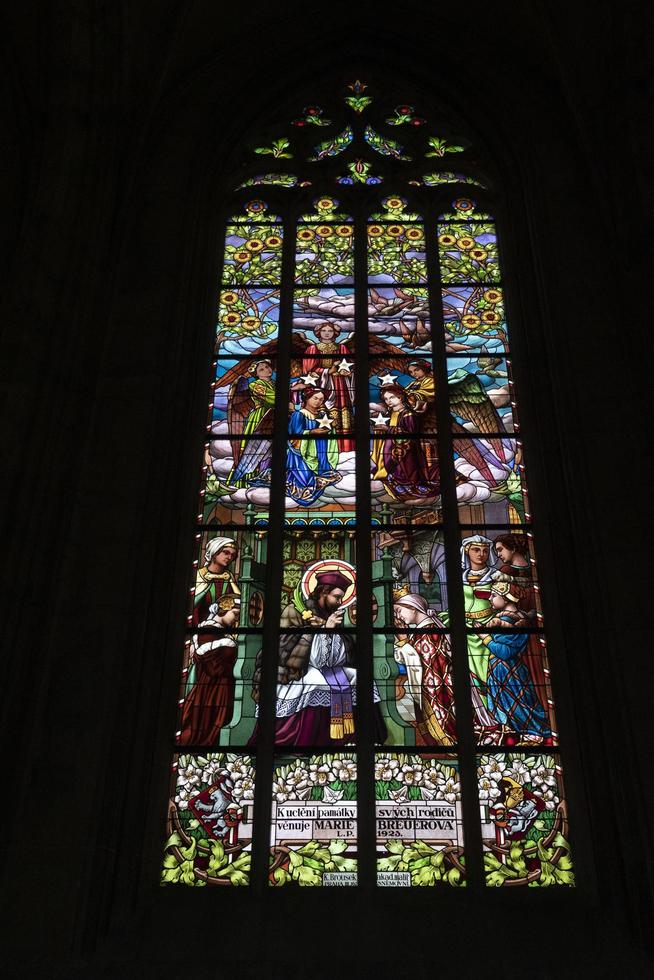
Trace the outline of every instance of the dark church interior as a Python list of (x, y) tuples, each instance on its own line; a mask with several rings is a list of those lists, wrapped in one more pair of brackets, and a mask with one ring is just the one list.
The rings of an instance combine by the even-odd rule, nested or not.
[[(4, 749), (2, 972), (7, 977), (61, 980), (117, 978), (411, 978), (496, 976), (537, 980), (654, 976), (651, 736), (650, 471), (652, 213), (654, 202), (652, 10), (637, 0), (429, 3), (232, 4), (197, 0), (26, 0), (3, 7), (2, 268), (4, 274), (2, 342)], [(225, 208), (249, 148), (325, 89), (357, 76), (411, 96), (432, 117), (447, 116), (473, 139), (491, 170), (514, 304), (523, 416), (532, 432), (530, 485), (549, 620), (577, 875), (575, 889), (373, 890), (161, 889), (159, 876), (195, 508)]]

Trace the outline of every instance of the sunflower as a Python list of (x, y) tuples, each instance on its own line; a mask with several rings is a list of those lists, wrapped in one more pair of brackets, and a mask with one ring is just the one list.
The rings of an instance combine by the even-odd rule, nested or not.
[(256, 330), (259, 326), (261, 322), (259, 318), (250, 316), (243, 319), (241, 323), (242, 328), (247, 331), (252, 331)]
[(265, 240), (265, 244), (268, 248), (275, 249), (279, 248), (282, 244), (282, 240), (280, 236), (276, 235), (270, 235)]
[(484, 323), (489, 324), (495, 324), (501, 321), (501, 317), (497, 312), (493, 310), (489, 310), (482, 313), (482, 319)]
[(422, 240), (424, 236), (423, 231), (419, 228), (413, 227), (407, 229), (406, 234), (407, 239), (414, 241)]
[(317, 227), (316, 234), (323, 238), (326, 238), (332, 236), (334, 232), (334, 230), (331, 226), (327, 225), (322, 225)]
[(475, 244), (475, 239), (469, 236), (463, 236), (455, 240), (459, 249), (466, 251), (474, 248)]
[(368, 235), (372, 237), (377, 237), (383, 235), (384, 231), (383, 227), (379, 225), (368, 225)]
[(240, 250), (235, 252), (233, 258), (238, 263), (244, 263), (248, 261), (251, 257), (251, 253), (246, 250)]
[(313, 239), (315, 234), (313, 230), (309, 228), (301, 228), (297, 233), (298, 240), (303, 241), (309, 241)]
[(238, 301), (238, 294), (232, 291), (222, 293), (220, 299), (221, 303), (228, 306), (233, 305)]
[(245, 241), (245, 248), (254, 253), (261, 251), (264, 247), (264, 243), (261, 239), (257, 238), (253, 238)]
[(349, 237), (353, 234), (353, 230), (352, 226), (346, 225), (339, 225), (335, 230), (337, 235), (344, 237)]
[(401, 236), (404, 231), (404, 227), (401, 225), (389, 225), (386, 229), (386, 234), (392, 237), (397, 237)]
[(462, 325), (470, 329), (474, 329), (476, 327), (480, 324), (480, 318), (475, 314), (466, 314), (461, 320)]
[(401, 199), (396, 197), (390, 197), (383, 202), (387, 210), (398, 210), (402, 208), (405, 202)]
[(221, 319), (223, 324), (227, 326), (231, 327), (235, 326), (241, 322), (241, 318), (239, 314), (235, 312), (227, 312)]
[(469, 254), (471, 258), (478, 262), (481, 262), (486, 259), (488, 254), (487, 251), (481, 248), (477, 247), (472, 249)]
[(492, 304), (499, 303), (502, 299), (502, 295), (500, 291), (496, 289), (490, 289), (483, 294), (486, 301)]
[(334, 209), (336, 203), (333, 199), (327, 198), (322, 198), (317, 201), (315, 205), (316, 210), (320, 212), (328, 212)]
[(457, 242), (454, 236), (450, 234), (445, 233), (438, 236), (438, 240), (439, 244), (445, 248), (449, 248)]

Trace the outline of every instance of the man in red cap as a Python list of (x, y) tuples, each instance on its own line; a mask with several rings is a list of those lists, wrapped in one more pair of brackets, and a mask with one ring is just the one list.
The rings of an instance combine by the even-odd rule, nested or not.
[[(338, 631), (343, 622), (343, 599), (354, 580), (333, 568), (315, 574), (316, 584), (311, 593), (304, 601), (304, 610), (289, 602), (282, 612), (279, 650), (276, 710), (276, 745), (303, 747), (347, 744), (354, 742), (354, 723), (353, 708), (356, 701), (356, 673), (353, 636)], [(377, 708), (377, 725), (381, 742), (385, 737), (385, 728), (381, 714)], [(260, 669), (259, 663), (254, 676), (253, 695), (257, 701)], [(375, 689), (374, 698), (377, 703), (380, 697)]]

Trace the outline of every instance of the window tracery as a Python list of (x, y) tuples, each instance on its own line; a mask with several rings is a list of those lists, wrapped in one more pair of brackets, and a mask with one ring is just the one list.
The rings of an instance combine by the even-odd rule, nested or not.
[(470, 160), (471, 144), (458, 134), (433, 130), (412, 104), (397, 105), (378, 121), (368, 111), (380, 98), (358, 79), (349, 85), (340, 107), (305, 106), (292, 122), (293, 136), (273, 136), (253, 151), (274, 161), (275, 172), (256, 173), (251, 165), (236, 189), (234, 212), (227, 221), (194, 571), (182, 679), (162, 883), (245, 885), (256, 875), (276, 886), (356, 885), (374, 848), (376, 884), (383, 887), (464, 886), (475, 877), (489, 885), (573, 885), (567, 818), (524, 462), (524, 436), (518, 420), (498, 242), (488, 191)]

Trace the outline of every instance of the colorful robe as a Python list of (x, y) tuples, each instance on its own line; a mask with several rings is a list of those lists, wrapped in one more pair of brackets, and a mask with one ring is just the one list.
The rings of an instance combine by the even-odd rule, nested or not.
[[(353, 376), (340, 374), (336, 369), (336, 365), (344, 358), (351, 354), (346, 344), (327, 343), (319, 342), (307, 346), (302, 364), (302, 375), (315, 374), (318, 379), (316, 384), (326, 392), (326, 406), (327, 412), (334, 422), (336, 431), (340, 432), (351, 433), (354, 425), (353, 396)], [(339, 452), (354, 452), (355, 446), (353, 438), (338, 438)]]
[[(445, 635), (437, 633), (416, 634), (412, 636), (412, 645), (420, 657), (422, 665), (422, 706), (423, 724), (418, 726), (422, 744), (443, 745), (452, 745), (456, 739), (454, 704), (449, 646), (449, 641)], [(431, 623), (419, 623), (419, 628)]]
[(397, 500), (435, 501), (440, 492), (440, 478), (438, 462), (432, 442), (426, 443), (422, 440), (402, 438), (402, 433), (418, 435), (419, 424), (415, 415), (404, 408), (398, 412), (391, 412), (389, 426), (393, 433), (373, 440), (372, 459), (374, 465), (373, 478), (382, 482), (389, 496)]
[(286, 494), (298, 503), (309, 506), (321, 496), (328, 482), (335, 482), (338, 449), (335, 440), (327, 437), (301, 438), (304, 433), (320, 427), (314, 415), (305, 408), (292, 413), (289, 418), (289, 441), (287, 451)]
[(237, 641), (231, 636), (216, 637), (214, 633), (204, 632), (195, 637), (196, 646), (193, 655), (193, 662), (195, 669), (195, 681), (183, 704), (179, 740), (180, 745), (201, 745), (210, 746), (215, 743), (222, 728), (232, 720), (235, 694), (234, 667), (237, 659)]
[[(272, 441), (268, 439), (253, 440), (245, 438), (240, 443), (238, 464), (234, 467), (227, 480), (230, 485), (240, 487), (247, 486), (255, 475), (269, 470), (272, 450)], [(257, 378), (251, 380), (248, 387), (254, 406), (248, 414), (244, 424), (243, 433), (244, 437), (252, 437), (260, 432), (264, 418), (268, 424), (265, 428), (266, 433), (271, 431), (270, 424), (275, 403), (275, 381)]]
[(550, 739), (552, 734), (547, 715), (536, 691), (524, 654), (529, 641), (529, 633), (498, 633), (485, 640), (489, 653), (487, 684), (488, 707), (498, 721), (520, 735), (538, 736), (543, 739)]
[(236, 596), (240, 595), (240, 590), (232, 573), (227, 570), (221, 573), (210, 572), (206, 567), (201, 567), (197, 573), (194, 597), (194, 607), (192, 615), (192, 625), (196, 626), (201, 622), (209, 618), (210, 614), (209, 610), (211, 605), (217, 602), (223, 596), (232, 594)]

